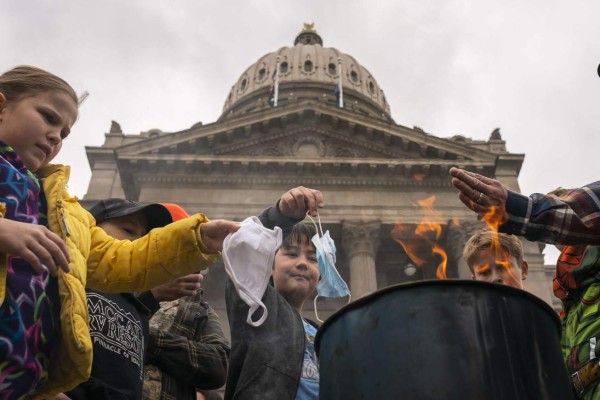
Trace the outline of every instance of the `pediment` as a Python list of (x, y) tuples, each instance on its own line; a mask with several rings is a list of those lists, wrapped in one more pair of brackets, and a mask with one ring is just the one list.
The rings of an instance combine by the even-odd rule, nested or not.
[(254, 159), (262, 157), (272, 157), (307, 159), (352, 159), (395, 160), (408, 159), (421, 163), (444, 160), (455, 162), (476, 162), (493, 163), (497, 156), (489, 152), (450, 140), (429, 135), (417, 128), (413, 129), (346, 113), (337, 114), (329, 109), (306, 108), (269, 111), (260, 115), (195, 127), (189, 130), (167, 134), (119, 147), (114, 150), (120, 158), (153, 158), (181, 156), (188, 159), (196, 157), (226, 158), (231, 157), (246, 157)]

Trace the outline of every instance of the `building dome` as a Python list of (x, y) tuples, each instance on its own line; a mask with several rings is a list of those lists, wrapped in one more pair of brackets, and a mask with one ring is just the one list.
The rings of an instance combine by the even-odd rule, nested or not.
[(296, 38), (293, 47), (284, 47), (260, 57), (257, 62), (248, 67), (233, 86), (225, 102), (221, 119), (254, 111), (258, 111), (264, 107), (268, 107), (268, 101), (273, 83), (273, 75), (279, 60), (279, 89), (278, 104), (284, 105), (294, 101), (313, 99), (336, 106), (335, 87), (339, 79), (339, 67), (341, 63), (343, 92), (345, 107), (359, 110), (368, 115), (391, 119), (389, 105), (386, 100), (383, 91), (371, 73), (353, 57), (334, 48), (324, 47), (322, 39), (314, 29), (312, 24), (304, 24), (304, 28)]

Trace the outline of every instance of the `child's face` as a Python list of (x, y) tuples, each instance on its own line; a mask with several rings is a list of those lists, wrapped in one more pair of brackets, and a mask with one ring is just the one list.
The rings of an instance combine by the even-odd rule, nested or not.
[(528, 266), (525, 260), (520, 266), (515, 257), (502, 250), (497, 250), (490, 248), (488, 249), (480, 250), (476, 257), (470, 265), (473, 272), (473, 279), (477, 280), (498, 283), (523, 289), (523, 284), (522, 282), (526, 277)]
[(60, 150), (63, 140), (68, 134), (77, 117), (77, 105), (67, 93), (56, 90), (41, 93), (33, 96), (25, 97), (14, 102), (7, 102), (2, 94), (0, 94), (0, 139), (12, 147), (21, 158), (28, 169), (35, 172), (52, 161)]
[(282, 247), (276, 252), (273, 270), (273, 279), (276, 290), (295, 305), (301, 307), (304, 302), (314, 290), (319, 280), (319, 271), (315, 249), (312, 244), (307, 246), (303, 243), (293, 243), (288, 248)]
[(145, 235), (148, 231), (146, 218), (143, 214), (138, 212), (130, 215), (109, 219), (98, 224), (98, 226), (104, 230), (108, 235), (120, 240), (128, 240), (133, 241), (138, 239)]

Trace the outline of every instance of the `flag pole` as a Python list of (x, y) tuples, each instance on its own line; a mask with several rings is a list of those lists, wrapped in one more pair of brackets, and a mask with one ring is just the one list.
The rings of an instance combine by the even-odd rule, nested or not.
[(277, 59), (274, 76), (274, 99), (273, 106), (276, 107), (278, 102), (279, 76), (280, 56), (277, 56)]
[(341, 57), (338, 57), (338, 84), (339, 96), (338, 105), (341, 109), (342, 108), (344, 107), (343, 96), (342, 75), (342, 61)]

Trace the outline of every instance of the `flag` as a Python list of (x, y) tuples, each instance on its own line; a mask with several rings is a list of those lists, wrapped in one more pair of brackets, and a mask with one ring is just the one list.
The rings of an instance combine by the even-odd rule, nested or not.
[(272, 85), (271, 85), (269, 93), (268, 102), (272, 107), (276, 107), (277, 106), (278, 96), (279, 78), (278, 80), (279, 62), (279, 56), (277, 62), (277, 63), (274, 71), (272, 75)]
[(344, 107), (343, 98), (342, 74), (342, 67), (341, 58), (338, 58), (338, 81), (335, 86), (334, 92), (336, 100), (336, 105), (337, 103), (338, 107), (343, 108)]

